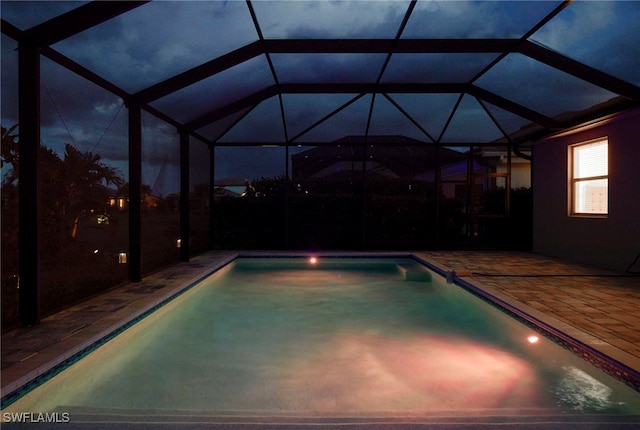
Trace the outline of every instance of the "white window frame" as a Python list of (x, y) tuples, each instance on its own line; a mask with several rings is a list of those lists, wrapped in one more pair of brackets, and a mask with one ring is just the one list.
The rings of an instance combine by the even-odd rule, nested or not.
[[(569, 178), (569, 189), (568, 196), (569, 216), (577, 217), (604, 218), (608, 217), (609, 211), (609, 177), (608, 154), (609, 150), (607, 137), (600, 138), (568, 146), (569, 154), (569, 164), (568, 168)], [(576, 163), (578, 162), (576, 152), (588, 146), (594, 147), (599, 145), (606, 145), (607, 159), (606, 168), (606, 172), (600, 171), (596, 174), (588, 174), (576, 175), (577, 168)], [(600, 201), (599, 206), (603, 205), (607, 208), (603, 210), (594, 209), (590, 210), (584, 207), (589, 204), (580, 198), (586, 198), (585, 193), (586, 191), (585, 186), (590, 184), (595, 185), (600, 189), (605, 188), (604, 202)], [(597, 207), (598, 203), (592, 203)], [(582, 187), (583, 192), (579, 192)]]

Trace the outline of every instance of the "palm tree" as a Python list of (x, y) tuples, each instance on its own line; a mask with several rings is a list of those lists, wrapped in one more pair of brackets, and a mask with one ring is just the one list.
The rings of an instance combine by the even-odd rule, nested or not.
[(62, 172), (60, 187), (61, 195), (60, 209), (63, 220), (74, 220), (70, 235), (74, 238), (79, 215), (83, 212), (89, 210), (102, 210), (105, 206), (109, 196), (107, 187), (111, 185), (118, 187), (125, 183), (118, 170), (101, 162), (101, 156), (90, 152), (82, 152), (69, 144), (65, 144), (65, 153), (61, 164)]
[[(62, 159), (50, 148), (40, 145), (38, 155), (38, 172), (40, 187), (40, 222), (45, 240), (55, 247), (56, 238), (73, 237), (80, 214), (88, 210), (100, 210), (104, 209), (109, 196), (108, 186), (121, 187), (124, 181), (119, 170), (103, 163), (100, 155), (89, 152), (82, 152), (69, 144), (65, 144), (65, 151)], [(0, 161), (2, 167), (11, 166), (3, 172), (2, 189), (4, 196), (17, 196), (16, 185), (18, 185), (19, 163), (19, 136), (13, 133), (18, 126), (17, 124), (9, 128), (1, 127), (2, 149)]]

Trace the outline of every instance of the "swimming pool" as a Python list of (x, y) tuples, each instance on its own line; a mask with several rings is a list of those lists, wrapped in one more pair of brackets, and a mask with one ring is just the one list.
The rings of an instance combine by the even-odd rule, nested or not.
[(566, 420), (636, 423), (640, 412), (640, 394), (480, 298), (434, 274), (415, 260), (406, 258), (326, 258), (314, 262), (301, 258), (241, 258), (231, 263), (3, 410), (4, 413), (21, 412), (67, 413), (76, 422), (98, 423), (147, 422), (154, 419), (164, 422), (216, 422), (224, 417), (267, 417), (271, 420), (344, 418), (441, 420), (448, 418), (516, 417), (529, 423), (551, 418)]

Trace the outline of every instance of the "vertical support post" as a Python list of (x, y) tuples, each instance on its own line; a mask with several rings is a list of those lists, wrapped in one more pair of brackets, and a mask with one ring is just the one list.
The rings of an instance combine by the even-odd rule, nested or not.
[(362, 174), (361, 178), (362, 182), (361, 191), (362, 204), (361, 208), (362, 212), (361, 217), (361, 247), (363, 250), (367, 249), (367, 211), (368, 207), (367, 202), (367, 140), (365, 135), (362, 151)]
[(180, 238), (181, 242), (180, 251), (180, 260), (184, 262), (189, 261), (190, 253), (190, 208), (189, 201), (190, 197), (189, 168), (189, 134), (183, 129), (179, 131), (180, 135)]
[(442, 248), (442, 238), (440, 233), (441, 221), (441, 191), (442, 187), (441, 178), (441, 145), (438, 141), (435, 146), (435, 196), (434, 194), (435, 202), (434, 210), (435, 212), (435, 243), (438, 248)]
[(215, 219), (214, 215), (215, 201), (215, 145), (209, 145), (209, 154), (210, 158), (209, 163), (209, 209), (208, 232), (208, 248), (211, 250), (215, 248)]
[(511, 189), (512, 167), (512, 145), (510, 142), (507, 149), (507, 174), (505, 188), (505, 209), (506, 215), (510, 217), (511, 213)]
[(37, 324), (40, 318), (40, 252), (38, 216), (39, 212), (38, 167), (38, 153), (40, 142), (40, 59), (37, 45), (27, 42), (21, 42), (19, 48), (19, 134), (20, 138), (19, 153), (20, 160), (19, 179), (19, 311), (20, 323), (28, 327)]
[(142, 278), (141, 273), (141, 201), (142, 197), (141, 193), (142, 179), (141, 168), (142, 170), (142, 133), (141, 108), (139, 103), (135, 100), (131, 100), (129, 106), (129, 219), (129, 279), (133, 282), (140, 282)]
[(290, 190), (291, 181), (289, 169), (289, 146), (290, 145), (286, 144), (285, 149), (285, 164), (284, 205), (284, 249), (289, 249), (289, 206)]
[(478, 236), (478, 227), (476, 224), (476, 209), (473, 204), (475, 191), (474, 188), (475, 182), (473, 174), (474, 156), (474, 147), (470, 145), (467, 157), (466, 174), (467, 191), (466, 198), (467, 232), (471, 244), (474, 244)]

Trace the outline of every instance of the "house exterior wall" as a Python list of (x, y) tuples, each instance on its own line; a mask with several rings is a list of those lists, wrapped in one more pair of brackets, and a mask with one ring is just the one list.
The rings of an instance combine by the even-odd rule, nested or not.
[[(517, 157), (512, 157), (511, 174), (511, 189), (527, 188), (531, 188), (531, 166), (528, 161)], [(507, 173), (508, 169), (506, 160), (500, 160), (502, 161), (497, 168), (497, 173)]]
[[(533, 251), (599, 266), (623, 270), (629, 266), (640, 252), (640, 109), (634, 109), (572, 131), (534, 143), (533, 180)], [(568, 146), (602, 137), (608, 137), (609, 147), (609, 212), (606, 218), (569, 217), (568, 197), (569, 193)], [(640, 270), (640, 264), (636, 263), (632, 270)]]

